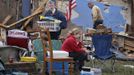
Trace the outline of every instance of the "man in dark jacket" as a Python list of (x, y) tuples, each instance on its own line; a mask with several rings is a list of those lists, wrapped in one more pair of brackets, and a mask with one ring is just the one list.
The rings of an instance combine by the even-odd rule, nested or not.
[(60, 30), (56, 32), (50, 32), (51, 38), (52, 39), (58, 40), (61, 33), (61, 30), (66, 28), (67, 26), (67, 21), (63, 13), (59, 11), (56, 7), (54, 2), (52, 1), (50, 1), (49, 4), (50, 9), (45, 13), (45, 16), (49, 16), (61, 21), (60, 25), (58, 26), (60, 26)]

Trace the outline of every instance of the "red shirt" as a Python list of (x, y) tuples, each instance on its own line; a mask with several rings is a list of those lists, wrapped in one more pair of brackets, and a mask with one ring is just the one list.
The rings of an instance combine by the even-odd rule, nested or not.
[(72, 35), (69, 35), (71, 36), (68, 36), (66, 40), (63, 42), (62, 47), (61, 49), (68, 52), (85, 52), (84, 49), (83, 51), (81, 47), (79, 43), (78, 45), (76, 38)]

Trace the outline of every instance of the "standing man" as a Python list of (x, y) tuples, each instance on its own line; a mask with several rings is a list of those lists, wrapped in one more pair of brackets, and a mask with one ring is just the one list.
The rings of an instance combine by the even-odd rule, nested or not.
[(93, 3), (94, 2), (89, 2), (88, 5), (88, 7), (92, 9), (92, 14), (93, 24), (93, 28), (96, 29), (96, 28), (99, 24), (103, 24), (103, 18), (100, 8)]
[(60, 25), (58, 26), (60, 26), (60, 30), (56, 32), (50, 32), (51, 38), (51, 39), (58, 40), (61, 33), (61, 30), (66, 28), (67, 26), (67, 21), (63, 13), (56, 8), (56, 3), (52, 1), (51, 2), (50, 0), (48, 5), (50, 9), (45, 13), (45, 16), (49, 16), (61, 21)]

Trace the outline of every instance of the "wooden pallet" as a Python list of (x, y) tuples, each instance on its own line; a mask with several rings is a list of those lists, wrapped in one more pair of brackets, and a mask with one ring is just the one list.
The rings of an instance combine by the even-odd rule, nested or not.
[(5, 66), (6, 70), (10, 70), (13, 69), (21, 72), (25, 72), (30, 74), (35, 73), (37, 73), (36, 63), (32, 62), (14, 62), (12, 63), (5, 63)]

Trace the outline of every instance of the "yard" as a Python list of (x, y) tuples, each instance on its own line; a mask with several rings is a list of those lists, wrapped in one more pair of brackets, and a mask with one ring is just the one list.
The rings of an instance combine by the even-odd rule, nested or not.
[[(115, 72), (113, 72), (110, 70), (110, 62), (108, 61), (108, 62), (106, 62), (107, 63), (106, 66), (103, 66), (102, 75), (134, 75), (134, 62), (133, 61), (119, 61), (119, 60), (116, 60), (116, 62), (115, 62)], [(91, 64), (90, 62), (86, 62), (86, 65), (85, 66), (90, 66)], [(98, 66), (101, 66), (102, 64), (97, 64)], [(76, 73), (75, 75), (77, 75)], [(107, 66), (107, 67), (106, 67)]]

